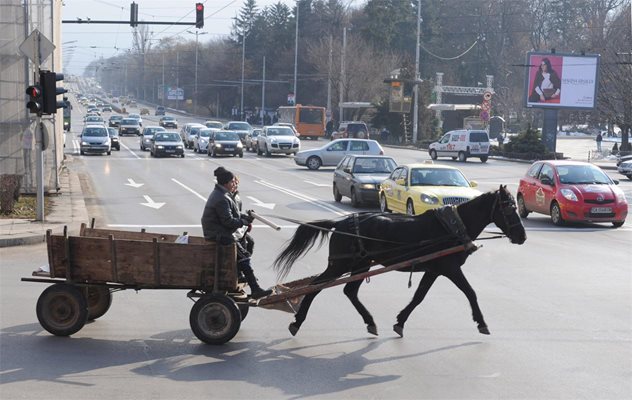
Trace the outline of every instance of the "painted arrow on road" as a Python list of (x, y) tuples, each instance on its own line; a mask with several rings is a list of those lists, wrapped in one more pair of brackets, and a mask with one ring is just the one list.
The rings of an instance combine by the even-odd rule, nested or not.
[(157, 203), (152, 200), (148, 195), (143, 195), (146, 201), (146, 203), (140, 203), (140, 204), (151, 208), (158, 209), (159, 209), (167, 203)]
[(135, 188), (138, 188), (144, 185), (144, 183), (136, 183), (133, 179), (129, 178), (128, 179), (128, 183), (124, 184)]
[(247, 196), (249, 199), (253, 201), (255, 206), (263, 207), (271, 210), (274, 209), (275, 205), (275, 203), (264, 203), (257, 199), (253, 197), (249, 196)]

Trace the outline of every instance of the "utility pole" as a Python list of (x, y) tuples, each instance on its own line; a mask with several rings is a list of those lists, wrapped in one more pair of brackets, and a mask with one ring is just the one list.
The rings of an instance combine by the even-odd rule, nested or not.
[(266, 59), (264, 55), (263, 58), (263, 70), (262, 77), (263, 75), (262, 86), (262, 95), (261, 114), (261, 124), (265, 126), (265, 90), (266, 70)]
[(177, 51), (176, 54), (176, 109), (179, 110), (179, 51)]
[(240, 105), (240, 119), (238, 120), (243, 120), (244, 112), (244, 79), (245, 57), (245, 42), (246, 38), (245, 31), (242, 38), (242, 63), (241, 70), (242, 68), (241, 75), (241, 91), (240, 98), (241, 96)]
[(194, 114), (198, 115), (197, 114), (198, 94), (198, 34), (198, 30), (196, 30), (195, 33), (196, 38), (195, 59), (195, 67), (194, 88)]
[(334, 36), (330, 35), (329, 40), (329, 53), (328, 70), (328, 74), (327, 97), (327, 112), (330, 116), (331, 114), (331, 76), (332, 68), (333, 50), (332, 45), (333, 47), (333, 37)]
[(163, 107), (165, 104), (165, 96), (166, 92), (165, 87), (165, 54), (163, 51), (162, 56), (162, 89), (161, 98), (162, 102), (161, 103)]
[(412, 139), (413, 143), (416, 143), (418, 139), (418, 114), (419, 92), (419, 87), (420, 75), (419, 71), (420, 57), (420, 36), (421, 14), (421, 0), (418, 0), (417, 19), (417, 35), (416, 46), (415, 71), (414, 88), (413, 86), (414, 94), (413, 121), (413, 126)]

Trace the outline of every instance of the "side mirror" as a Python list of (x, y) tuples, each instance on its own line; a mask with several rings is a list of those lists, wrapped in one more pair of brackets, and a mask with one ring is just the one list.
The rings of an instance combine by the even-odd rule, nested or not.
[(395, 182), (397, 185), (404, 186), (406, 185), (406, 179), (404, 178), (398, 178)]
[(546, 176), (544, 177), (542, 177), (540, 181), (541, 181), (542, 184), (550, 186), (554, 186), (554, 184), (551, 178)]
[(469, 183), (470, 187), (474, 188), (478, 187), (478, 182), (473, 180), (474, 181), (470, 181)]
[(351, 173), (351, 168), (347, 167), (346, 167), (342, 170), (346, 173), (350, 173), (349, 174)]
[(618, 181), (620, 180), (614, 179), (613, 180), (613, 181), (615, 185), (619, 185), (620, 182)]

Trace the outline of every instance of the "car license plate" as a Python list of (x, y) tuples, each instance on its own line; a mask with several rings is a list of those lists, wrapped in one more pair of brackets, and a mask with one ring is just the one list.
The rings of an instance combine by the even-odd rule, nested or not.
[(607, 213), (612, 213), (612, 208), (608, 207), (592, 207), (591, 209), (591, 213), (596, 214), (604, 213), (609, 214)]
[(166, 150), (167, 153), (173, 153), (176, 151), (174, 150)]
[(229, 146), (225, 147), (225, 150), (228, 151), (233, 151), (234, 148), (232, 147), (227, 147)]

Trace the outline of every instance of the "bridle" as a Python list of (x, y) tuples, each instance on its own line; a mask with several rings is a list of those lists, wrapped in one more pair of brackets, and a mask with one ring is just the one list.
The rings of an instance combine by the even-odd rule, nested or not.
[[(508, 193), (509, 199), (503, 199), (501, 195), (500, 189), (496, 194), (491, 210), (490, 216), (490, 220), (493, 221), (495, 212), (498, 211), (502, 216), (505, 227), (500, 229), (512, 240), (511, 232), (515, 227), (522, 226), (522, 223), (520, 219), (516, 214), (516, 206), (515, 201), (512, 195)], [(504, 232), (506, 228), (508, 232)]]

